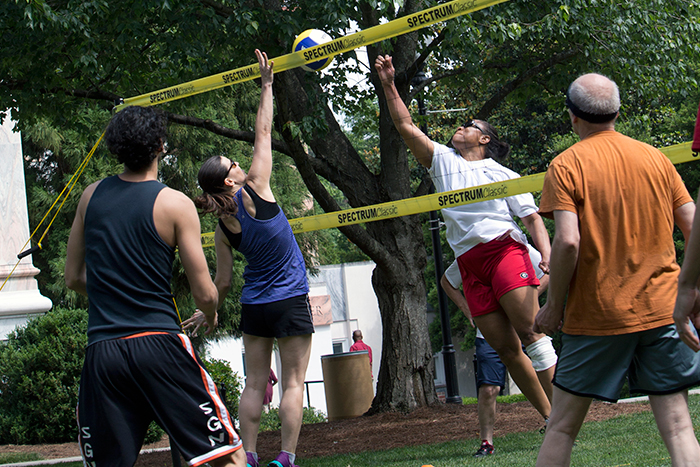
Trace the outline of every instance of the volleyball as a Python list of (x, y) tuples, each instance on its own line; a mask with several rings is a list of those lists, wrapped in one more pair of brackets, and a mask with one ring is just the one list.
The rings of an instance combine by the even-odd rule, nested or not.
[[(304, 31), (297, 36), (293, 44), (293, 51), (295, 52), (313, 47), (325, 43), (332, 41), (332, 37), (325, 32), (317, 29), (310, 29)], [(310, 72), (319, 71), (330, 65), (332, 61), (332, 57), (331, 57), (301, 65), (303, 69)]]

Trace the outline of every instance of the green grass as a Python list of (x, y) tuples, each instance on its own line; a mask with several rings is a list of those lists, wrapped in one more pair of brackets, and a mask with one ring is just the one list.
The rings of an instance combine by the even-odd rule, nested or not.
[[(526, 397), (522, 394), (516, 394), (512, 395), (497, 396), (497, 403), (513, 403), (517, 402), (526, 401)], [(477, 404), (478, 400), (476, 397), (463, 397), (462, 400), (464, 405), (469, 405), (473, 404), (473, 405)]]
[[(494, 440), (496, 454), (490, 458), (475, 459), (470, 456), (478, 448), (479, 440), (473, 439), (439, 444), (309, 459), (298, 459), (302, 467), (366, 467), (371, 466), (394, 467), (419, 467), (430, 464), (435, 467), (494, 466), (531, 466), (535, 464), (543, 436), (537, 432), (514, 433)], [(583, 425), (572, 454), (571, 466), (620, 467), (658, 467), (671, 465), (669, 456), (658, 433), (652, 413), (631, 414), (600, 422), (588, 422)], [(700, 433), (700, 395), (691, 395), (688, 400), (696, 434)], [(79, 467), (81, 463), (61, 464), (61, 467)], [(376, 444), (382, 445), (380, 438)]]
[[(508, 435), (495, 440), (496, 454), (487, 458), (475, 459), (470, 455), (478, 449), (479, 440), (475, 439), (427, 446), (397, 449), (386, 451), (334, 456), (329, 458), (303, 459), (303, 467), (364, 467), (370, 465), (379, 465), (383, 467), (419, 467), (423, 465), (431, 465), (435, 467), (492, 466), (534, 466), (543, 436), (537, 432), (527, 432)], [(584, 424), (572, 454), (571, 466), (670, 466), (670, 459), (658, 434), (652, 415), (647, 413), (620, 417), (602, 422), (593, 422)]]
[(40, 456), (35, 453), (14, 453), (10, 454), (0, 454), (0, 464), (16, 463), (33, 461), (40, 460)]
[[(311, 459), (298, 459), (304, 467), (364, 467), (372, 465), (386, 467), (419, 467), (430, 464), (435, 467), (494, 466), (531, 466), (535, 464), (543, 436), (537, 432), (509, 434), (495, 439), (496, 453), (493, 457), (476, 459), (470, 456), (478, 447), (478, 439), (415, 447)], [(654, 467), (671, 465), (669, 456), (658, 433), (652, 413), (627, 415), (600, 422), (588, 422), (583, 425), (572, 454), (571, 466), (622, 467)], [(688, 398), (696, 433), (700, 433), (700, 395), (693, 395)]]
[[(508, 435), (495, 440), (496, 454), (492, 457), (479, 459), (475, 459), (470, 456), (478, 448), (479, 440), (456, 441), (442, 444), (364, 453), (352, 455), (340, 455), (327, 458), (303, 459), (303, 467), (364, 467), (370, 465), (379, 465), (385, 467), (418, 467), (428, 464), (435, 467), (492, 466), (530, 466), (535, 464), (538, 452), (543, 436), (537, 432), (527, 432)], [(593, 422), (584, 424), (572, 454), (572, 466), (661, 466), (670, 465), (670, 459), (658, 434), (652, 415), (647, 413), (616, 418), (602, 422)]]

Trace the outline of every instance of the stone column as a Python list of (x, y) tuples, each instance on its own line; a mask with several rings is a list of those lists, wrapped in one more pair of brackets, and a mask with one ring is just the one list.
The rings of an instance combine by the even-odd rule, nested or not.
[(29, 237), (29, 226), (22, 150), (20, 133), (11, 131), (14, 125), (8, 115), (0, 129), (0, 208), (2, 227), (0, 231), (0, 285), (4, 284), (0, 293), (0, 339), (5, 339), (16, 326), (25, 324), (30, 317), (43, 314), (53, 306), (51, 300), (40, 294), (35, 276), (40, 272), (33, 264), (31, 255), (24, 258), (17, 264), (18, 256)]

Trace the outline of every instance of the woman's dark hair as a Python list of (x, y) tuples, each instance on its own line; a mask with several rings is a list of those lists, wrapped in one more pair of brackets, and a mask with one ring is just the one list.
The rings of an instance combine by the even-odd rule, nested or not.
[(199, 209), (201, 215), (214, 212), (219, 218), (223, 215), (235, 215), (239, 208), (231, 190), (223, 183), (228, 173), (227, 167), (221, 161), (221, 156), (213, 156), (206, 160), (202, 165), (198, 173), (198, 182), (203, 193), (194, 198), (195, 206)]
[(491, 124), (480, 119), (479, 125), (484, 132), (490, 137), (490, 141), (486, 146), (486, 157), (491, 158), (499, 162), (503, 162), (510, 155), (510, 145), (507, 143), (500, 140), (497, 132)]
[(138, 172), (149, 166), (158, 155), (161, 147), (165, 142), (167, 131), (165, 119), (155, 110), (149, 107), (130, 106), (113, 115), (105, 132), (105, 141), (110, 152), (116, 155), (118, 160), (131, 170)]

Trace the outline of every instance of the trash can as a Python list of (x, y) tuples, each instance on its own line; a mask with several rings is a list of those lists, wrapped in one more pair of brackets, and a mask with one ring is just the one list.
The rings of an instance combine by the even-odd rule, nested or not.
[(321, 357), (325, 394), (329, 421), (358, 417), (363, 414), (370, 408), (374, 395), (368, 350), (326, 355)]

